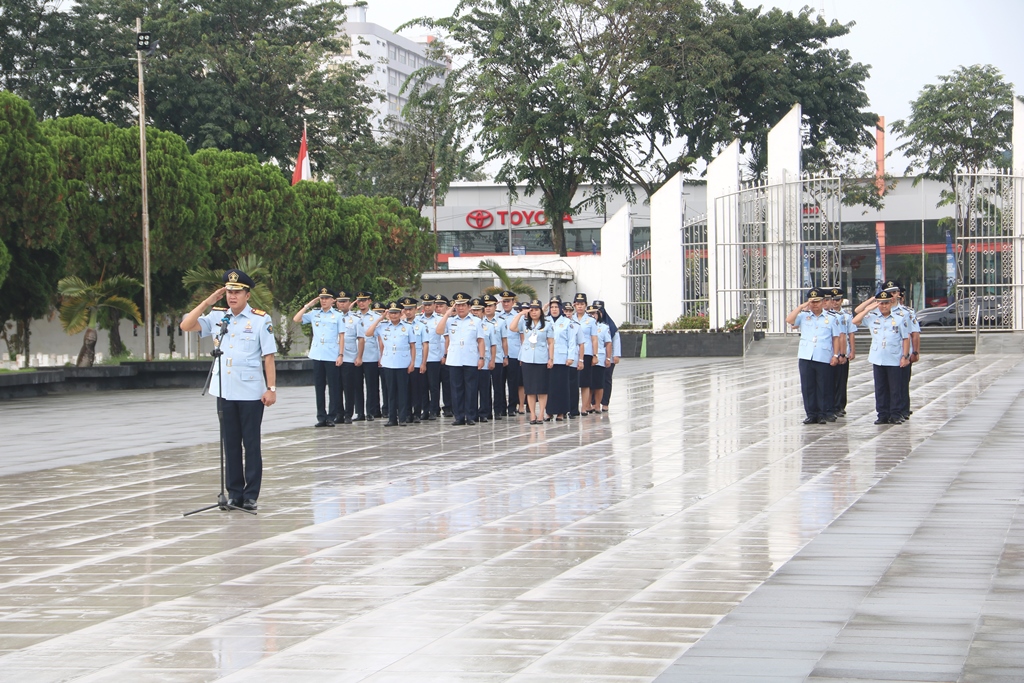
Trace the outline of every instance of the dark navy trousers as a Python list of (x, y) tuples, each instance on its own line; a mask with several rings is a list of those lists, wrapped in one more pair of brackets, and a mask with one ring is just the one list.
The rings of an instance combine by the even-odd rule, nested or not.
[(229, 498), (236, 501), (257, 500), (260, 492), (262, 475), (261, 438), (261, 424), (265, 406), (261, 400), (247, 401), (229, 400), (218, 398), (218, 408), (222, 414), (222, 430), (225, 459), (225, 487)]
[(818, 419), (823, 418), (832, 412), (832, 404), (834, 392), (834, 368), (828, 363), (820, 362), (804, 359), (799, 359), (799, 370), (804, 406), (808, 418)]

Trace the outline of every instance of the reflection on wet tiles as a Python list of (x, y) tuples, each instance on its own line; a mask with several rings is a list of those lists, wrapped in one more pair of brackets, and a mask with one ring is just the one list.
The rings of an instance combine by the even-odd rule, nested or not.
[[(421, 426), (390, 435), (385, 449), (379, 423), (277, 433), (264, 441), (264, 493), (258, 518), (215, 512), (184, 520), (176, 514), (208, 500), (216, 449), (202, 446), (5, 477), (0, 504), (0, 678), (35, 670), (56, 681), (70, 672), (87, 680), (284, 680), (317, 669), (319, 680), (420, 681), (651, 680), (1007, 369), (993, 360), (935, 356), (915, 370), (913, 422), (891, 430), (873, 426), (870, 368), (860, 365), (850, 378), (850, 418), (829, 426), (803, 427), (796, 364), (790, 360), (726, 361), (619, 379), (610, 415), (532, 428), (515, 419), (467, 428)], [(67, 669), (66, 652), (90, 653)]]

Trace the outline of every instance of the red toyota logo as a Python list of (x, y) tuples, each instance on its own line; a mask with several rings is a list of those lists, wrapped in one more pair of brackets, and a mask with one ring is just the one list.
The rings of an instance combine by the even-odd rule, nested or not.
[(492, 225), (494, 221), (494, 218), (491, 212), (477, 209), (468, 213), (466, 217), (466, 221), (469, 226), (474, 229), (484, 229)]

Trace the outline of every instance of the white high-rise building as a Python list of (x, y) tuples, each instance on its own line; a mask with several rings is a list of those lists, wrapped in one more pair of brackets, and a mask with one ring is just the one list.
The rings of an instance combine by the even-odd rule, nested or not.
[(384, 101), (373, 103), (374, 115), (372, 121), (375, 132), (383, 129), (385, 120), (389, 115), (400, 119), (402, 110), (407, 102), (407, 93), (402, 93), (402, 87), (413, 72), (429, 64), (444, 65), (426, 58), (425, 54), (432, 37), (426, 37), (422, 43), (394, 33), (380, 25), (367, 22), (367, 6), (348, 7), (344, 29), (350, 40), (350, 51), (345, 58), (372, 65), (373, 70), (364, 81), (366, 85), (385, 95)]

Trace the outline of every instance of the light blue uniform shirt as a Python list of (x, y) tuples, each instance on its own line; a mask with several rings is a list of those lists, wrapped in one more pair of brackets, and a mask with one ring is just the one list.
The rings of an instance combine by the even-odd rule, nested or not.
[(468, 313), (465, 318), (461, 318), (456, 315), (450, 316), (446, 322), (446, 333), (449, 339), (448, 352), (446, 364), (453, 367), (477, 367), (480, 356), (478, 346), (478, 339), (485, 339), (486, 347), (486, 338), (480, 319)]
[(588, 314), (584, 313), (581, 319), (574, 314), (573, 319), (581, 328), (581, 334), (583, 338), (584, 348), (584, 356), (591, 356), (595, 353), (592, 337), (597, 336), (596, 324), (596, 320)]
[(516, 332), (512, 332), (509, 328), (510, 323), (514, 318), (516, 314), (504, 314), (504, 324), (501, 330), (502, 337), (507, 340), (508, 352), (509, 359), (518, 359), (521, 346), (521, 340), (520, 333)]
[[(613, 358), (621, 358), (621, 339), (620, 335), (617, 330), (612, 339), (613, 349)], [(857, 328), (853, 325), (854, 329)]]
[(507, 322), (496, 313), (492, 319), (484, 318), (487, 323), (492, 326), (492, 341), (487, 343), (493, 343), (495, 347), (495, 367), (502, 365), (505, 357), (502, 343), (503, 335), (503, 327), (507, 326)]
[(499, 332), (495, 323), (484, 318), (479, 318), (481, 326), (484, 336), (484, 364), (483, 369), (487, 370), (490, 366), (492, 354), (495, 350), (494, 346)]
[(901, 304), (893, 307), (892, 312), (895, 314), (900, 315), (907, 319), (909, 330), (912, 333), (920, 333), (921, 329), (914, 310)]
[(414, 364), (417, 369), (423, 364), (423, 342), (428, 341), (426, 333), (426, 326), (421, 320), (415, 319), (412, 321), (403, 321), (412, 328), (411, 337), (415, 346), (415, 355)]
[[(371, 344), (376, 348), (380, 349), (381, 344), (384, 348), (380, 353), (380, 362), (382, 367), (396, 369), (407, 369), (413, 361), (414, 343), (412, 326), (404, 322), (393, 324), (388, 320), (377, 325), (374, 331), (374, 339), (368, 339), (366, 345), (367, 349)], [(364, 362), (366, 357), (364, 349)]]
[[(359, 336), (365, 340), (362, 361), (365, 363), (378, 363), (380, 360), (380, 353), (379, 346), (373, 338), (367, 338), (366, 332), (371, 325), (380, 317), (370, 311), (365, 314), (357, 314), (359, 321)], [(381, 325), (385, 324), (382, 321)]]
[(343, 314), (333, 308), (326, 311), (319, 309), (305, 313), (301, 319), (301, 323), (312, 325), (312, 339), (308, 355), (309, 359), (335, 362), (340, 352), (338, 335), (343, 331)]
[(845, 311), (828, 311), (836, 318), (841, 333), (847, 334), (847, 338), (846, 347), (840, 352), (850, 355), (850, 337), (855, 333), (858, 328), (852, 322), (853, 315)]
[(607, 359), (607, 344), (612, 341), (609, 326), (604, 322), (597, 323), (598, 339), (598, 353), (594, 362), (599, 365), (604, 366)]
[[(229, 310), (213, 310), (208, 314), (199, 318), (200, 337), (218, 334), (222, 320), (228, 317), (228, 330), (220, 346), (223, 352), (219, 365), (223, 370), (223, 380), (220, 379), (218, 364), (214, 363), (211, 384), (211, 396), (221, 396), (227, 400), (250, 401), (260, 400), (267, 389), (263, 373), (262, 360), (263, 356), (276, 353), (277, 349), (270, 316), (266, 314), (259, 315), (248, 305), (236, 316)], [(223, 395), (219, 392), (223, 383)]]
[(810, 311), (802, 311), (796, 315), (794, 326), (800, 330), (800, 338), (798, 358), (819, 362), (830, 363), (834, 356), (833, 343), (833, 337), (841, 334), (838, 321), (835, 316), (828, 315), (824, 310), (820, 316), (813, 315)]
[(569, 339), (570, 342), (567, 360), (571, 360), (573, 363), (577, 363), (581, 360), (580, 353), (580, 344), (583, 343), (582, 327), (569, 316), (563, 316), (568, 319), (570, 324)]
[(341, 317), (340, 331), (344, 333), (343, 363), (354, 363), (358, 350), (359, 326), (359, 318), (351, 310), (347, 313), (338, 312)]
[(570, 359), (574, 359), (578, 354), (577, 327), (573, 321), (566, 316), (562, 315), (557, 318), (549, 321), (553, 328), (554, 334), (554, 351), (553, 364), (558, 365), (565, 365)]
[(444, 354), (444, 336), (436, 332), (436, 327), (442, 317), (432, 313), (432, 316), (421, 316), (421, 322), (425, 325), (424, 336), (424, 340), (429, 344), (428, 348), (427, 363), (439, 362)]
[(872, 310), (862, 321), (871, 333), (871, 344), (868, 359), (871, 364), (882, 366), (899, 366), (903, 351), (902, 340), (910, 337), (910, 327), (908, 319), (894, 313), (887, 317), (883, 317), (879, 310)]
[(554, 327), (549, 319), (545, 321), (544, 328), (535, 327), (531, 329), (527, 327), (525, 316), (517, 323), (522, 335), (522, 345), (520, 349), (519, 361), (526, 363), (545, 364), (549, 361), (547, 339), (554, 337)]

